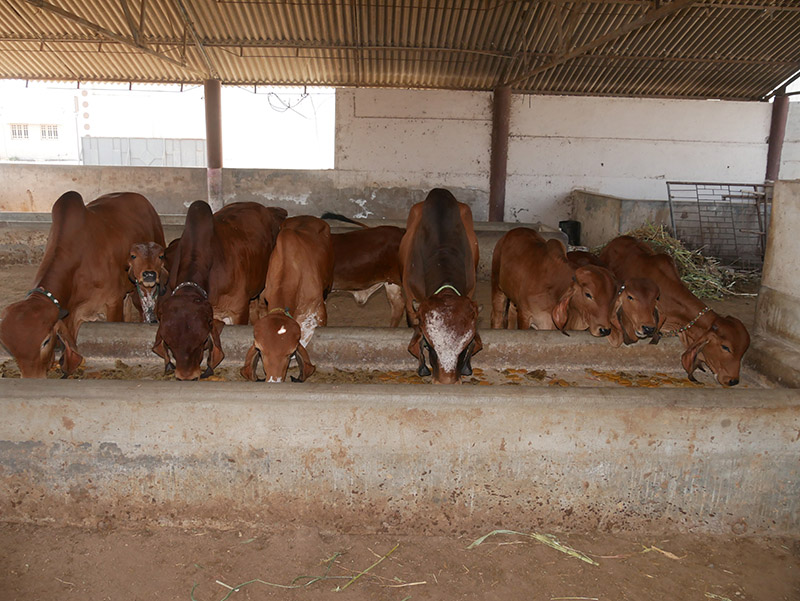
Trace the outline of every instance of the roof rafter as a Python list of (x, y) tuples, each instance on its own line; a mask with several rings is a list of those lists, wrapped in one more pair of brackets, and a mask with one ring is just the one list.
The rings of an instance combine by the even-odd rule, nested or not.
[(210, 76), (215, 79), (219, 79), (218, 71), (212, 62), (203, 44), (198, 35), (195, 24), (196, 20), (189, 13), (189, 8), (184, 4), (183, 0), (173, 0), (178, 7), (182, 17), (193, 39), (195, 45), (204, 60)]
[(137, 44), (133, 39), (125, 37), (77, 15), (43, 0), (23, 0), (28, 4), (60, 16), (78, 24), (107, 38), (124, 45), (132, 47), (144, 53), (179, 67), (194, 72), (198, 71), (177, 60), (150, 49), (140, 44)]
[(657, 9), (650, 10), (641, 17), (566, 53), (554, 60), (533, 69), (515, 78), (506, 84), (513, 86), (529, 79), (543, 72), (551, 69), (574, 58), (582, 55), (596, 48), (661, 19), (698, 2), (698, 0), (674, 0), (674, 1)]

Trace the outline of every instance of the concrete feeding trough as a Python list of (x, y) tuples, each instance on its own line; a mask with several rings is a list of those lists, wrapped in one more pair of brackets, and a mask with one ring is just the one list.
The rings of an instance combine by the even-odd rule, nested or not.
[[(226, 527), (275, 520), (299, 521), (337, 530), (445, 533), (476, 527), (593, 529), (670, 530), (760, 534), (800, 534), (800, 464), (797, 460), (800, 407), (797, 391), (766, 388), (756, 374), (748, 371), (743, 388), (666, 389), (530, 386), (460, 386), (249, 383), (244, 381), (210, 382), (0, 379), (3, 419), (0, 423), (0, 503), (6, 519), (92, 525), (102, 521)], [(485, 331), (483, 351), (473, 361), (479, 369), (556, 369), (567, 361), (572, 367), (673, 372), (682, 348), (676, 341), (617, 349), (584, 333)], [(320, 370), (414, 369), (414, 359), (407, 353), (408, 329), (320, 328), (308, 349)], [(162, 371), (161, 360), (149, 351), (155, 332), (154, 325), (86, 323), (79, 342), (89, 370), (110, 366), (118, 361)], [(250, 327), (226, 327), (222, 339), (227, 365), (238, 370), (252, 337)]]
[[(538, 381), (528, 385), (449, 386), (330, 383), (272, 384), (238, 381), (184, 382), (148, 380), (0, 380), (0, 509), (5, 520), (91, 525), (135, 523), (226, 527), (277, 521), (299, 522), (337, 531), (449, 533), (491, 528), (668, 531), (800, 536), (800, 396), (796, 389), (772, 387), (761, 373), (794, 387), (798, 381), (800, 287), (792, 267), (800, 253), (800, 183), (776, 185), (772, 224), (756, 326), (741, 385), (726, 390), (704, 378), (708, 387), (637, 388), (588, 382), (564, 387)], [(618, 349), (585, 334), (481, 331), (485, 346), (472, 365), (482, 370), (620, 370), (679, 375), (680, 346), (675, 339)], [(409, 330), (319, 328), (308, 351), (319, 370), (413, 370), (416, 364), (407, 352)], [(149, 350), (156, 334), (153, 325), (86, 324), (77, 342), (87, 361), (87, 373), (124, 362), (160, 373), (164, 365)], [(224, 329), (225, 368), (236, 374), (252, 338), (250, 327)]]

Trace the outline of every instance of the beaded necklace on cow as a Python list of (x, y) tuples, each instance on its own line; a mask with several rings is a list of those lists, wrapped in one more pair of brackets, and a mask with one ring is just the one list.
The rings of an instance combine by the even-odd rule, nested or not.
[(699, 313), (695, 318), (682, 327), (676, 330), (661, 334), (661, 337), (674, 337), (680, 334), (685, 332), (695, 325), (698, 320), (709, 311), (711, 310), (709, 306), (705, 306)]
[(289, 311), (288, 307), (284, 308), (277, 307), (268, 311), (268, 315), (273, 313), (280, 312), (282, 313), (286, 316), (292, 319), (294, 319), (293, 318)]
[(197, 289), (202, 295), (205, 299), (209, 298), (207, 292), (198, 284), (192, 281), (184, 281), (176, 286), (172, 293), (173, 296), (179, 289), (184, 287), (191, 286)]
[[(135, 283), (135, 287), (140, 298), (143, 297), (142, 291), (139, 284), (138, 280), (133, 283)], [(159, 296), (159, 285), (157, 284), (154, 289), (154, 291), (152, 295), (153, 299)]]
[(452, 290), (459, 296), (461, 296), (461, 293), (453, 286), (449, 284), (444, 284), (439, 289), (438, 288), (434, 294), (435, 295), (448, 288)]
[(62, 307), (60, 302), (52, 293), (45, 289), (39, 286), (30, 290), (27, 294), (26, 298), (30, 297), (34, 293), (38, 293), (43, 295), (47, 298), (54, 303), (54, 305), (58, 308), (59, 314), (59, 319), (62, 319), (70, 313)]

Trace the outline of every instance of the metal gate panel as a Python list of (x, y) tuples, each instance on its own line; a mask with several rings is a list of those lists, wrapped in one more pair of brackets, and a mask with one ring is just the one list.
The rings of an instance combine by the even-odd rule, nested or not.
[(674, 235), (690, 249), (698, 250), (707, 256), (716, 258), (726, 265), (747, 268), (758, 268), (762, 266), (771, 209), (772, 189), (770, 185), (756, 184), (678, 182), (667, 182), (671, 223)]

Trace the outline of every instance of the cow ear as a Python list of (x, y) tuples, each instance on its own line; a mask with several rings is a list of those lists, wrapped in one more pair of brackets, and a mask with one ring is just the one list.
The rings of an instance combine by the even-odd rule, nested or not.
[(300, 370), (298, 381), (303, 382), (316, 371), (315, 366), (311, 363), (310, 358), (305, 347), (301, 344), (299, 342), (295, 354)]
[(175, 369), (170, 360), (168, 349), (161, 335), (161, 326), (159, 326), (154, 344), (151, 350), (163, 359), (165, 364), (165, 374), (170, 373)]
[(622, 295), (619, 294), (612, 308), (610, 317), (611, 333), (608, 338), (610, 344), (616, 348), (620, 347), (624, 341), (627, 342), (625, 333), (621, 322), (622, 306)]
[(221, 346), (220, 337), (221, 332), (225, 324), (220, 320), (213, 318), (211, 330), (209, 334), (209, 339), (212, 345), (209, 357), (208, 366), (212, 369), (218, 366), (224, 358), (224, 353)]
[(572, 283), (563, 294), (552, 311), (552, 319), (557, 328), (563, 332), (568, 320), (569, 312), (569, 303), (575, 292), (576, 284)]
[(168, 284), (169, 278), (169, 273), (164, 265), (159, 271), (159, 294), (162, 296), (166, 294), (166, 289)]
[(63, 321), (59, 320), (56, 324), (54, 331), (58, 338), (64, 346), (63, 352), (59, 361), (61, 368), (65, 375), (70, 375), (79, 367), (83, 360), (83, 356), (78, 353), (75, 341)]
[(661, 337), (661, 331), (666, 321), (667, 316), (665, 312), (660, 312), (658, 301), (656, 307), (654, 311), (654, 315), (656, 323), (656, 328), (653, 334), (651, 339), (650, 344), (658, 344)]
[(698, 355), (708, 343), (710, 340), (710, 333), (706, 331), (705, 335), (688, 347), (681, 357), (681, 362), (683, 367), (687, 373), (689, 380), (694, 382), (698, 381), (693, 376), (694, 371), (699, 367)]
[(419, 362), (417, 373), (421, 376), (426, 376), (431, 375), (431, 371), (427, 366), (425, 362), (425, 358), (421, 348), (422, 336), (421, 330), (419, 326), (414, 326), (414, 331), (410, 344), (409, 342), (408, 350)]
[(245, 379), (252, 381), (256, 381), (257, 379), (256, 373), (258, 361), (260, 353), (254, 343), (248, 350), (246, 354), (244, 366), (241, 368), (240, 373)]

